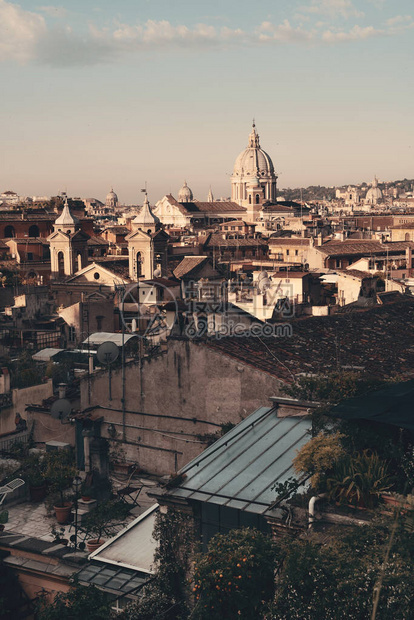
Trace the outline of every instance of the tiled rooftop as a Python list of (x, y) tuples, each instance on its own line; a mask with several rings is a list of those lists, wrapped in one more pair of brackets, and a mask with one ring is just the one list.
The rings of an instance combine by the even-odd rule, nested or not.
[(370, 309), (324, 317), (311, 317), (283, 322), (291, 324), (293, 332), (292, 337), (271, 337), (267, 338), (247, 337), (230, 337), (219, 340), (210, 340), (204, 345), (249, 364), (287, 382), (291, 382), (298, 373), (325, 373), (334, 371), (344, 366), (351, 367), (364, 367), (368, 374), (384, 378), (396, 376), (408, 378), (414, 377), (414, 299), (408, 297), (389, 304), (376, 306)]
[(336, 256), (366, 254), (378, 254), (383, 255), (396, 252), (401, 253), (405, 252), (407, 248), (414, 248), (414, 243), (410, 242), (392, 242), (383, 244), (379, 241), (373, 240), (346, 240), (341, 242), (335, 241), (331, 241), (317, 248), (321, 252), (330, 256)]
[(207, 241), (204, 247), (215, 246), (223, 246), (242, 247), (251, 246), (255, 247), (267, 245), (267, 241), (260, 238), (224, 238), (222, 234), (217, 233), (211, 235)]
[(185, 256), (173, 273), (176, 278), (181, 278), (186, 275), (187, 275), (194, 269), (199, 266), (203, 263), (209, 259), (205, 256)]

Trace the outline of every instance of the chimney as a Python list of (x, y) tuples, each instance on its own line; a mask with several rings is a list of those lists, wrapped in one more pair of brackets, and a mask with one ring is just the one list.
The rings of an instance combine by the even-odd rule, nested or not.
[[(410, 270), (412, 269), (412, 248), (409, 246), (407, 246), (406, 251), (406, 259), (407, 269)], [(409, 274), (410, 276), (410, 271)]]
[(58, 387), (58, 391), (59, 399), (64, 399), (66, 396), (66, 391), (67, 385), (64, 383), (60, 383)]

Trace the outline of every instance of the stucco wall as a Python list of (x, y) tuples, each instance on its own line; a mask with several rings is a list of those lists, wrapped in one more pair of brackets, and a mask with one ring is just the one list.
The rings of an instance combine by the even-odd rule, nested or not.
[[(206, 445), (196, 435), (216, 432), (218, 427), (198, 421), (204, 420), (218, 424), (231, 422), (235, 424), (259, 407), (267, 405), (269, 397), (278, 393), (281, 383), (274, 377), (249, 365), (223, 355), (203, 344), (172, 339), (168, 344), (168, 350), (163, 356), (144, 362), (141, 369), (139, 364), (127, 365), (125, 371), (125, 409), (129, 411), (187, 417), (190, 421), (149, 417), (136, 413), (126, 413), (126, 424), (134, 428), (126, 428), (126, 439), (139, 445), (124, 445), (128, 458), (137, 463), (144, 469), (159, 475), (174, 472), (203, 450)], [(112, 401), (109, 401), (108, 375), (104, 372), (91, 377), (90, 402), (88, 396), (88, 378), (81, 382), (81, 409), (97, 404), (121, 410), (122, 384), (121, 369), (112, 372)], [(122, 424), (122, 412), (99, 410), (106, 422), (103, 426), (103, 435), (107, 436), (107, 423)], [(117, 439), (122, 439), (122, 426), (115, 426)]]
[(53, 389), (52, 380), (50, 379), (45, 383), (25, 388), (12, 390), (12, 398), (13, 406), (0, 411), (0, 434), (12, 432), (16, 430), (15, 421), (15, 416), (18, 411), (22, 417), (28, 421), (28, 415), (25, 410), (28, 404), (40, 404), (45, 399), (53, 395)]

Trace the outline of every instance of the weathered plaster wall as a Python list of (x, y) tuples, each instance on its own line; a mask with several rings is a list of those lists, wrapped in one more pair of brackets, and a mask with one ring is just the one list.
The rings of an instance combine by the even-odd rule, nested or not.
[(38, 404), (53, 395), (53, 389), (52, 380), (50, 379), (45, 383), (25, 388), (12, 390), (12, 398), (13, 406), (0, 411), (0, 434), (12, 432), (16, 430), (15, 421), (15, 417), (17, 412), (29, 423), (28, 415), (25, 410), (28, 404)]
[[(235, 424), (259, 407), (267, 405), (269, 397), (279, 393), (281, 382), (274, 377), (249, 365), (222, 354), (200, 343), (170, 339), (167, 352), (160, 357), (143, 362), (141, 370), (139, 364), (127, 365), (125, 371), (125, 410), (138, 413), (126, 413), (126, 424), (126, 440), (141, 445), (123, 445), (128, 458), (147, 470), (160, 475), (170, 473), (181, 467), (206, 447), (197, 435), (215, 432), (219, 429), (211, 424), (203, 424), (200, 420), (221, 424), (228, 422)], [(99, 373), (92, 377), (88, 388), (88, 378), (81, 382), (81, 409), (97, 404), (118, 410), (122, 410), (122, 374), (120, 369), (112, 372), (112, 401), (109, 401), (108, 373)], [(97, 410), (104, 416), (103, 435), (107, 436), (108, 423), (115, 423), (116, 439), (122, 439), (122, 412)], [(143, 416), (138, 412), (178, 416), (192, 419), (188, 421)]]

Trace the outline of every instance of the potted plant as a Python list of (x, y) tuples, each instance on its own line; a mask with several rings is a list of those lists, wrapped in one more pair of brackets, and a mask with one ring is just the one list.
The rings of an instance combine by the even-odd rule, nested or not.
[(112, 500), (108, 500), (101, 503), (87, 515), (84, 522), (84, 526), (87, 531), (87, 535), (94, 536), (86, 542), (89, 553), (91, 553), (105, 543), (104, 534), (107, 534), (111, 522), (115, 521), (117, 525), (123, 525), (122, 520), (124, 520), (130, 508), (121, 502)]
[(93, 495), (93, 487), (88, 484), (84, 482), (81, 487), (81, 497), (82, 501), (89, 501), (92, 499)]
[(7, 510), (2, 510), (4, 511), (0, 512), (0, 532), (4, 530), (5, 526), (5, 525), (8, 521), (8, 518), (9, 514)]
[(38, 453), (29, 453), (23, 463), (23, 475), (29, 487), (30, 500), (33, 502), (40, 502), (46, 497), (47, 491), (47, 487), (45, 475), (46, 469), (46, 455)]
[(55, 499), (53, 507), (55, 511), (56, 517), (59, 524), (65, 524), (68, 522), (72, 507), (72, 502), (68, 500), (65, 491), (71, 487), (72, 481), (75, 475), (76, 471), (70, 457), (60, 453), (49, 456), (46, 471), (46, 477), (52, 491), (55, 495)]

